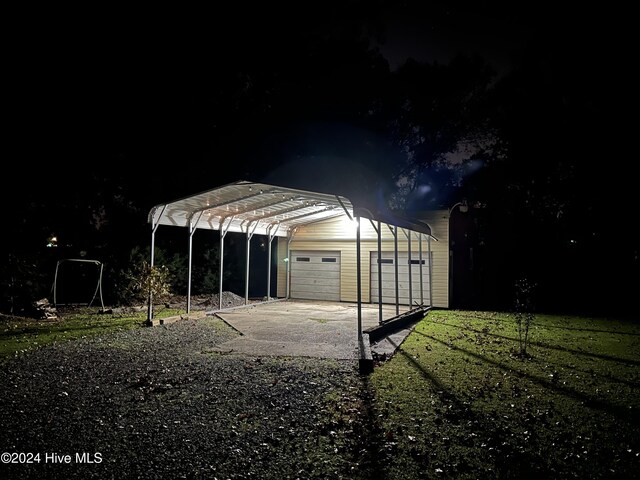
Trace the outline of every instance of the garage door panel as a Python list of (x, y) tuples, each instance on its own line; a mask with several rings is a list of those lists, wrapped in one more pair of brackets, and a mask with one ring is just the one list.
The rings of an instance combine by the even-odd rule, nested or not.
[(291, 280), (290, 294), (292, 298), (336, 301), (340, 301), (340, 252), (312, 251), (292, 251), (290, 256)]
[(295, 267), (294, 268), (298, 271), (306, 271), (315, 272), (319, 271), (328, 272), (339, 272), (340, 264), (334, 264), (302, 263), (294, 263)]
[[(388, 282), (395, 283), (395, 274), (392, 272), (382, 272), (382, 279), (383, 285)], [(415, 281), (420, 282), (420, 272), (412, 272), (411, 278), (413, 283)], [(409, 277), (408, 273), (403, 275), (400, 271), (398, 277), (407, 281), (408, 282)], [(424, 279), (428, 279), (428, 272), (423, 272), (422, 278), (424, 282)], [(377, 280), (377, 271), (375, 274)]]
[[(395, 272), (394, 264), (383, 264), (382, 272)], [(409, 265), (398, 265), (398, 272), (400, 273), (409, 274)], [(420, 272), (420, 264), (416, 264), (411, 266), (411, 273)], [(378, 271), (377, 265), (371, 265), (371, 271), (377, 273)], [(423, 264), (422, 268), (423, 272), (428, 266)]]
[[(429, 305), (429, 273), (428, 256), (424, 251), (421, 259), (418, 252), (412, 252), (411, 259), (411, 268), (409, 268), (409, 260), (407, 252), (398, 252), (398, 300), (400, 304), (409, 305), (409, 277), (411, 277), (411, 302), (419, 302), (421, 298), (421, 269), (422, 271), (422, 300)], [(394, 252), (382, 252), (383, 263), (378, 263), (377, 252), (373, 251), (371, 255), (370, 270), (371, 302), (378, 302), (379, 292), (378, 283), (379, 267), (381, 267), (382, 287), (382, 302), (396, 304), (396, 277)], [(422, 260), (422, 269), (420, 264)]]
[(334, 299), (335, 292), (329, 291), (324, 291), (320, 289), (310, 289), (308, 290), (292, 290), (291, 294), (292, 298), (299, 299), (326, 300), (324, 301), (338, 301)]
[(319, 277), (314, 279), (312, 278), (308, 278), (296, 277), (296, 281), (295, 285), (299, 286), (302, 285), (318, 285), (333, 286), (335, 289), (335, 285), (339, 278), (340, 277), (331, 278)]
[[(400, 286), (398, 289), (399, 297), (408, 299), (409, 295), (409, 291), (408, 287), (404, 287)], [(383, 287), (383, 295), (392, 295), (395, 299), (395, 287), (392, 285), (388, 287)], [(419, 298), (420, 292), (419, 285), (417, 287), (412, 285), (413, 297), (417, 295)], [(375, 287), (371, 289), (371, 295), (377, 297), (379, 290)]]
[[(384, 284), (382, 289), (385, 294), (389, 292), (395, 292), (395, 284), (390, 283), (388, 284)], [(408, 295), (409, 288), (408, 284), (399, 283), (398, 288), (401, 295), (404, 291)], [(420, 288), (420, 284), (412, 284), (412, 290), (414, 293), (417, 292), (419, 293)], [(377, 285), (373, 285), (371, 288), (372, 295), (375, 291), (377, 294), (378, 290)], [(424, 282), (423, 285), (424, 288)]]
[(333, 293), (335, 289), (330, 285), (298, 285), (295, 290), (299, 293), (309, 292), (320, 293)]

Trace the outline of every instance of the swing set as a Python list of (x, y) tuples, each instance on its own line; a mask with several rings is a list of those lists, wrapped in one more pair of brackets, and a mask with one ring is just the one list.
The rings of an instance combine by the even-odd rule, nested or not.
[[(52, 289), (53, 291), (53, 302), (56, 307), (60, 304), (91, 307), (99, 293), (100, 303), (104, 312), (104, 305), (102, 291), (102, 280), (104, 264), (98, 260), (80, 259), (62, 259), (57, 262)], [(88, 282), (90, 274), (96, 275), (95, 268), (93, 272), (88, 272), (86, 267), (90, 267), (92, 264), (97, 268), (97, 283), (90, 302), (80, 302), (71, 300), (70, 296), (62, 302), (58, 303), (58, 297), (59, 293), (64, 293), (65, 287), (70, 286), (73, 290), (73, 282), (70, 280), (76, 280), (75, 294), (82, 290), (77, 284), (79, 282)], [(67, 267), (60, 269), (63, 264), (71, 264)], [(74, 270), (73, 266), (77, 267)], [(71, 290), (67, 287), (66, 290)]]

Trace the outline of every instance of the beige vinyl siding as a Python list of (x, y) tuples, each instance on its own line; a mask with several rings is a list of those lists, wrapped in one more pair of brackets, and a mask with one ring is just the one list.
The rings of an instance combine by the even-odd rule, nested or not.
[(287, 238), (283, 237), (277, 237), (277, 292), (276, 294), (278, 298), (284, 298), (286, 295), (286, 293), (287, 262), (284, 261), (287, 255)]
[(448, 210), (436, 210), (423, 212), (416, 217), (430, 225), (433, 235), (439, 241), (431, 240), (431, 249), (433, 257), (432, 273), (433, 277), (433, 306), (441, 308), (449, 308), (449, 217)]
[[(357, 278), (357, 253), (355, 240), (348, 242), (341, 242), (341, 245), (344, 245), (343, 250), (344, 266), (341, 273), (341, 277), (345, 283), (341, 291), (342, 296), (341, 300), (346, 301), (358, 301)], [(369, 282), (367, 281), (369, 274), (369, 266), (365, 262), (361, 262), (361, 275), (362, 283), (361, 287), (362, 301), (367, 303), (369, 299)], [(365, 253), (363, 248), (361, 255)]]
[[(356, 261), (356, 228), (345, 216), (300, 227), (293, 237), (290, 250), (341, 251), (340, 301), (357, 302)], [(433, 307), (448, 308), (448, 278), (449, 274), (448, 255), (448, 210), (438, 210), (425, 212), (416, 218), (430, 225), (433, 234), (439, 241), (431, 240), (432, 263), (432, 281)], [(370, 302), (370, 259), (372, 250), (377, 252), (377, 235), (369, 220), (361, 219), (361, 260), (362, 302)], [(388, 225), (382, 223), (382, 251), (394, 251), (394, 237)], [(398, 228), (398, 251), (408, 251), (407, 238), (403, 230)], [(427, 258), (428, 246), (427, 237), (422, 235), (422, 253)], [(412, 233), (412, 251), (418, 251), (419, 245), (417, 234)]]

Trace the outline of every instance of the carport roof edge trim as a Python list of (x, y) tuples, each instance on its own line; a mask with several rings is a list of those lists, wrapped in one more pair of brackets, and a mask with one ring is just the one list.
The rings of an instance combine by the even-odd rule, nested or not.
[(428, 224), (393, 213), (373, 212), (363, 206), (354, 206), (350, 199), (340, 195), (324, 193), (269, 184), (241, 180), (165, 203), (158, 204), (151, 208), (147, 220), (154, 228), (158, 225), (170, 225), (200, 229), (219, 230), (223, 228), (229, 231), (245, 233), (251, 229), (254, 233), (266, 235), (285, 236), (296, 227), (343, 215), (366, 218), (407, 229), (434, 237)]

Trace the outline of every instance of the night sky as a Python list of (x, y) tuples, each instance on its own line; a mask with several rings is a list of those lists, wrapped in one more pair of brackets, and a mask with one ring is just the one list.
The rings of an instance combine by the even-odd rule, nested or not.
[[(394, 167), (406, 160), (405, 151), (391, 140), (390, 130), (371, 120), (379, 110), (378, 91), (393, 98), (385, 72), (397, 72), (407, 61), (446, 66), (459, 54), (481, 57), (494, 71), (492, 86), (503, 80), (516, 99), (497, 113), (503, 124), (528, 133), (510, 132), (520, 143), (509, 151), (510, 161), (500, 174), (518, 178), (526, 188), (543, 189), (539, 179), (569, 172), (564, 202), (579, 211), (579, 199), (588, 198), (588, 211), (574, 215), (574, 230), (586, 235), (589, 224), (600, 225), (591, 235), (624, 236), (626, 257), (614, 261), (637, 263), (637, 242), (628, 239), (634, 206), (630, 122), (636, 99), (631, 73), (637, 54), (630, 55), (628, 13), (605, 4), (574, 8), (544, 1), (517, 7), (494, 2), (323, 2), (264, 2), (231, 6), (146, 8), (110, 5), (72, 8), (57, 5), (7, 11), (4, 68), (5, 149), (3, 198), (10, 201), (15, 236), (33, 234), (33, 224), (40, 223), (42, 235), (73, 219), (79, 204), (100, 204), (100, 198), (124, 198), (138, 213), (143, 226), (150, 206), (240, 179), (300, 184), (306, 188), (350, 190), (355, 182), (374, 185), (387, 193), (394, 188)], [(491, 198), (490, 190), (504, 177), (485, 178), (472, 184), (475, 190), (446, 188), (434, 169), (423, 172), (433, 196), (427, 206), (448, 207), (464, 196)], [(563, 241), (566, 230), (527, 231)], [(529, 166), (540, 163), (533, 182), (525, 182)], [(536, 98), (517, 85), (535, 85)], [(592, 247), (611, 247), (611, 243), (603, 240)]]
[[(458, 53), (479, 54), (496, 69), (497, 78), (509, 72), (519, 52), (531, 47), (540, 48), (539, 62), (565, 61), (565, 70), (552, 72), (567, 78), (552, 81), (584, 82), (595, 108), (600, 108), (599, 102), (618, 102), (627, 80), (624, 11), (608, 12), (597, 6), (576, 9), (543, 2), (517, 7), (494, 2), (363, 2), (273, 2), (199, 9), (90, 8), (78, 11), (57, 8), (12, 12), (10, 31), (15, 32), (7, 46), (5, 102), (9, 120), (8, 139), (15, 147), (4, 160), (22, 177), (61, 181), (81, 179), (93, 172), (116, 174), (126, 170), (126, 177), (142, 182), (166, 178), (194, 184), (195, 190), (229, 180), (267, 174), (283, 158), (262, 158), (247, 146), (272, 141), (297, 142), (300, 127), (317, 128), (318, 141), (331, 142), (336, 132), (359, 128), (341, 111), (348, 98), (328, 101), (327, 113), (313, 106), (305, 117), (304, 97), (289, 98), (267, 90), (269, 85), (286, 88), (286, 80), (269, 78), (295, 70), (296, 63), (307, 69), (300, 75), (342, 76), (348, 84), (348, 57), (318, 60), (318, 70), (309, 69), (305, 60), (321, 42), (346, 42), (361, 34), (394, 71), (408, 59), (446, 64)], [(287, 108), (270, 118), (280, 129), (274, 134), (273, 125), (252, 124), (253, 108), (276, 109), (270, 100), (300, 104), (298, 109)], [(228, 115), (234, 101), (256, 101), (256, 105), (240, 112), (245, 118)], [(267, 84), (266, 99), (241, 98), (241, 89), (257, 89)], [(228, 169), (229, 155), (242, 162)], [(591, 62), (591, 71), (575, 72), (587, 62)], [(604, 129), (618, 119), (602, 119)], [(32, 175), (34, 163), (40, 167), (42, 174)], [(239, 142), (227, 146), (230, 134)], [(192, 191), (187, 184), (178, 188), (182, 192)], [(291, 156), (305, 156), (301, 148)]]
[[(378, 48), (392, 70), (410, 57), (421, 61), (445, 63), (460, 51), (483, 54), (502, 74), (509, 69), (513, 54), (528, 44), (555, 42), (554, 50), (573, 49), (574, 55), (592, 57), (595, 68), (611, 68), (620, 47), (610, 36), (614, 27), (600, 11), (551, 11), (542, 2), (530, 10), (504, 9), (483, 1), (476, 7), (459, 2), (375, 2), (366, 9), (367, 2), (309, 2), (304, 6), (289, 2), (274, 2), (268, 6), (245, 5), (204, 10), (172, 9), (90, 9), (78, 12), (57, 9), (15, 12), (12, 31), (17, 33), (6, 49), (8, 86), (5, 95), (12, 121), (9, 138), (19, 139), (25, 156), (42, 164), (53, 163), (70, 175), (74, 171), (65, 164), (72, 159), (88, 163), (77, 170), (94, 169), (91, 160), (106, 155), (112, 163), (125, 156), (121, 163), (144, 168), (147, 161), (192, 158), (200, 164), (203, 158), (215, 160), (215, 130), (221, 128), (213, 110), (223, 102), (217, 95), (226, 92), (224, 82), (245, 72), (268, 76), (284, 62), (295, 64), (304, 61), (305, 48), (334, 35), (339, 40), (348, 37), (341, 30), (366, 28), (371, 48)], [(343, 67), (336, 58), (336, 69)]]

